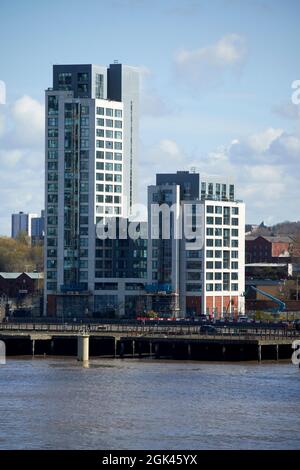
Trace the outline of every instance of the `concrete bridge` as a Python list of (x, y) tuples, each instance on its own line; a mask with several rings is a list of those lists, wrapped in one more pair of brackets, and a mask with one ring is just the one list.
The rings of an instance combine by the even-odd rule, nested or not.
[(292, 355), (292, 342), (296, 339), (300, 339), (300, 332), (295, 330), (288, 330), (281, 328), (272, 329), (260, 328), (256, 325), (245, 328), (224, 326), (215, 328), (210, 331), (199, 325), (139, 325), (112, 323), (92, 324), (88, 326), (84, 326), (76, 324), (10, 323), (0, 325), (0, 339), (6, 343), (7, 355), (77, 355), (78, 359), (85, 361), (92, 357), (100, 356), (121, 357), (148, 357), (199, 360), (232, 361), (255, 360), (269, 360), (290, 359)]

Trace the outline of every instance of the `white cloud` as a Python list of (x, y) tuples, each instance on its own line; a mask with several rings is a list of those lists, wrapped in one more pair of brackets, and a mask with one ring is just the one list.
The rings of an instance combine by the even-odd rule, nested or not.
[(244, 62), (247, 54), (247, 50), (245, 38), (241, 35), (232, 33), (226, 35), (221, 38), (214, 44), (196, 49), (191, 50), (183, 48), (176, 53), (174, 60), (176, 75), (187, 84), (194, 85), (210, 85), (218, 83), (220, 81), (222, 73), (228, 70), (234, 70)]
[(44, 189), (44, 107), (37, 101), (28, 96), (24, 96), (16, 101), (11, 107), (6, 106), (1, 118), (3, 132), (0, 135), (0, 195), (1, 199), (0, 214), (0, 234), (10, 234), (10, 217), (11, 213), (20, 211), (29, 212), (38, 212), (43, 208)]
[(235, 139), (229, 145), (221, 147), (202, 156), (200, 150), (189, 154), (179, 147), (175, 140), (162, 140), (147, 151), (147, 158), (142, 166), (141, 183), (142, 192), (145, 193), (145, 185), (155, 184), (155, 172), (175, 172), (179, 170), (189, 170), (194, 166), (201, 174), (212, 175), (228, 176), (233, 177), (236, 184), (236, 197), (245, 201), (247, 218), (248, 222), (259, 222), (263, 220), (273, 223), (287, 219), (296, 220), (299, 216), (296, 205), (300, 198), (299, 172), (300, 160), (300, 141), (297, 135), (285, 133), (282, 129), (275, 129), (270, 127), (258, 133), (242, 139)]

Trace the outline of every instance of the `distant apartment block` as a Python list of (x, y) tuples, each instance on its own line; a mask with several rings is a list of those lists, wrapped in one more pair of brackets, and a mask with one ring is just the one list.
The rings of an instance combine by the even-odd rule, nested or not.
[(20, 212), (16, 214), (12, 214), (11, 235), (12, 238), (16, 238), (19, 234), (21, 232), (25, 232), (30, 238), (32, 234), (32, 221), (33, 219), (38, 217), (38, 215), (33, 213), (28, 213)]

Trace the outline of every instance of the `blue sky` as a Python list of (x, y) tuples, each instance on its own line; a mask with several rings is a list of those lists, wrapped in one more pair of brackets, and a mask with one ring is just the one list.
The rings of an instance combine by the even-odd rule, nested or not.
[(108, 64), (115, 60), (139, 67), (141, 72), (141, 90), (140, 169), (141, 201), (145, 200), (145, 185), (153, 183), (156, 172), (190, 168), (195, 166), (205, 173), (234, 175), (239, 195), (247, 204), (247, 221), (272, 223), (287, 219), (298, 221), (300, 141), (300, 116), (298, 107), (291, 103), (291, 83), (300, 77), (299, 34), (300, 2), (296, 0), (102, 0), (71, 1), (1, 0), (0, 13), (0, 79), (6, 83), (7, 98), (6, 105), (0, 105), (0, 232), (9, 235), (11, 211), (39, 211), (43, 203), (43, 111), (44, 89), (51, 85), (51, 66), (60, 63), (91, 63)]

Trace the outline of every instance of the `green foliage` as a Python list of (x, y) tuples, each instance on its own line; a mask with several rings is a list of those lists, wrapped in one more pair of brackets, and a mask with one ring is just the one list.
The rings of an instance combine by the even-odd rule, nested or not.
[(28, 237), (21, 233), (17, 239), (12, 239), (8, 237), (0, 237), (0, 272), (31, 272), (36, 270), (41, 272), (43, 269), (43, 247), (39, 245), (32, 247), (30, 246)]

